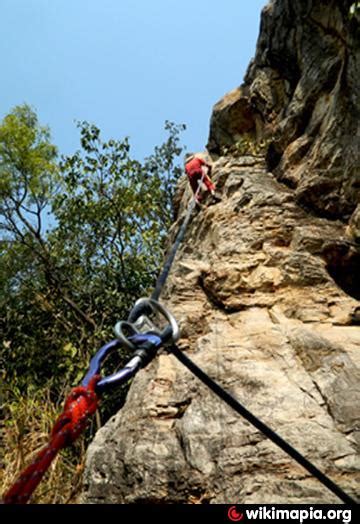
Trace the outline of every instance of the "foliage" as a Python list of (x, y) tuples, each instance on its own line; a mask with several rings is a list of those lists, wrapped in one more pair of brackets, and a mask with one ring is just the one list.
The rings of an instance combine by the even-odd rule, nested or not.
[(22, 214), (27, 208), (30, 214), (36, 218), (38, 228), (40, 227), (39, 220), (39, 215), (43, 209), (43, 206), (51, 192), (53, 178), (56, 168), (54, 161), (56, 154), (56, 148), (49, 141), (50, 136), (48, 128), (39, 125), (35, 112), (27, 105), (15, 107), (13, 111), (5, 117), (0, 129), (0, 189), (3, 200), (1, 210), (5, 217), (6, 223), (11, 233), (17, 234), (17, 227), (11, 223), (11, 214), (20, 213), (19, 217), (24, 226), (30, 227), (30, 223), (26, 223)]
[(253, 135), (248, 133), (244, 133), (233, 145), (226, 147), (222, 148), (222, 155), (231, 155), (235, 157), (247, 155), (254, 156), (263, 156), (265, 153), (270, 141), (269, 139), (264, 139), (258, 142)]
[[(51, 143), (48, 130), (40, 126), (34, 112), (27, 106), (21, 106), (6, 117), (0, 127), (1, 207), (2, 220), (1, 224), (0, 277), (2, 285), (0, 293), (1, 327), (4, 333), (2, 353), (6, 355), (7, 378), (15, 381), (20, 388), (31, 382), (40, 386), (52, 381), (60, 388), (78, 381), (95, 347), (110, 336), (109, 332), (116, 319), (124, 317), (135, 298), (145, 294), (154, 283), (161, 259), (163, 242), (172, 217), (172, 197), (175, 183), (180, 171), (174, 160), (183, 151), (179, 144), (179, 134), (183, 127), (166, 122), (169, 138), (142, 162), (130, 158), (129, 139), (102, 141), (99, 128), (84, 122), (79, 124), (82, 150), (55, 163), (56, 149)], [(50, 231), (44, 231), (44, 214), (52, 209), (54, 225)]]
[(53, 251), (56, 255), (57, 265), (62, 274), (71, 284), (72, 295), (86, 315), (85, 328), (92, 328), (99, 336), (120, 317), (125, 315), (134, 297), (146, 294), (154, 282), (161, 260), (164, 237), (172, 219), (172, 195), (175, 182), (179, 174), (179, 169), (174, 163), (174, 156), (180, 154), (181, 149), (178, 145), (178, 127), (167, 123), (170, 138), (161, 146), (156, 148), (154, 154), (142, 163), (129, 157), (129, 139), (102, 141), (99, 128), (84, 122), (80, 124), (82, 151), (64, 159), (60, 166), (62, 175), (61, 190), (53, 202), (53, 211), (57, 221), (57, 227), (50, 237)]
[[(155, 281), (162, 258), (162, 250), (168, 227), (173, 219), (172, 199), (176, 182), (181, 172), (176, 159), (181, 153), (180, 132), (185, 128), (169, 122), (165, 124), (167, 139), (142, 161), (131, 158), (129, 139), (103, 141), (99, 128), (86, 122), (79, 123), (81, 149), (57, 162), (57, 149), (51, 142), (49, 130), (39, 124), (36, 114), (28, 105), (15, 108), (0, 124), (0, 328), (1, 332), (0, 363), (4, 365), (3, 378), (7, 386), (4, 396), (7, 405), (6, 446), (6, 460), (13, 462), (11, 471), (18, 471), (25, 455), (21, 449), (30, 449), (37, 432), (45, 434), (28, 412), (34, 410), (40, 419), (54, 419), (55, 405), (63, 399), (70, 386), (77, 384), (86, 370), (90, 358), (103, 342), (112, 338), (112, 328), (117, 319), (125, 318), (135, 299), (148, 294)], [(78, 474), (70, 451), (68, 471), (57, 474), (58, 479), (73, 479)], [(123, 400), (124, 391), (105, 403), (105, 419)], [(126, 354), (117, 354), (108, 364), (113, 372), (115, 366), (122, 366)], [(41, 409), (41, 399), (46, 393), (46, 398)]]
[[(51, 277), (52, 258), (43, 236), (43, 218), (50, 201), (56, 191), (58, 172), (56, 164), (56, 148), (50, 141), (49, 130), (39, 124), (36, 114), (28, 105), (17, 107), (5, 117), (0, 127), (0, 233), (1, 237), (0, 252), (0, 326), (3, 333), (2, 352), (8, 366), (13, 361), (12, 375), (20, 380), (25, 369), (33, 366), (31, 379), (43, 373), (42, 366), (44, 358), (41, 354), (37, 359), (39, 339), (35, 340), (38, 335), (37, 328), (47, 331), (49, 323), (48, 316), (38, 304), (40, 297), (46, 292), (47, 284)], [(23, 349), (32, 338), (32, 351), (24, 353)], [(37, 327), (33, 317), (39, 317)]]

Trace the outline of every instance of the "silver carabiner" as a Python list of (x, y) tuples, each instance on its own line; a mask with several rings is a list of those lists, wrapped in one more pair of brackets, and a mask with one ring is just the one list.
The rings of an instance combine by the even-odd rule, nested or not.
[[(117, 337), (124, 345), (130, 349), (135, 349), (134, 345), (126, 334), (124, 330), (131, 331), (135, 334), (143, 333), (151, 331), (158, 334), (165, 342), (170, 340), (173, 344), (179, 339), (180, 335), (178, 324), (173, 316), (165, 307), (155, 300), (150, 298), (139, 298), (130, 313), (128, 321), (121, 321), (116, 324), (114, 330)], [(149, 317), (149, 313), (159, 313), (164, 317), (168, 324), (164, 329), (159, 328)]]
[(121, 321), (117, 322), (114, 328), (114, 332), (115, 332), (117, 338), (121, 341), (122, 345), (131, 350), (135, 350), (135, 345), (130, 341), (128, 337), (125, 333), (126, 330), (131, 331), (133, 331), (134, 336), (135, 335), (140, 333), (140, 332), (132, 323), (125, 321)]

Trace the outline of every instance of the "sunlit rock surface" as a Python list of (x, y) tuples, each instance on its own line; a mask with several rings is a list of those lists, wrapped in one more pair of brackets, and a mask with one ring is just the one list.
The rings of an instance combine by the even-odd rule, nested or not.
[[(215, 106), (211, 124), (209, 147), (214, 162), (213, 175), (223, 201), (195, 212), (162, 297), (180, 322), (182, 334), (180, 347), (212, 377), (355, 498), (360, 494), (360, 326), (359, 111), (359, 30), (347, 17), (351, 1), (275, 0), (264, 9), (255, 60), (250, 65), (244, 86), (233, 91)], [(336, 503), (340, 501), (284, 453), (218, 399), (169, 354), (161, 353), (132, 383), (125, 406), (97, 434), (88, 451), (82, 501), (88, 503)], [(263, 155), (234, 155), (230, 149), (243, 136), (267, 140)], [(177, 198), (178, 218), (170, 233), (169, 246), (185, 214), (191, 193), (184, 178), (179, 185)]]

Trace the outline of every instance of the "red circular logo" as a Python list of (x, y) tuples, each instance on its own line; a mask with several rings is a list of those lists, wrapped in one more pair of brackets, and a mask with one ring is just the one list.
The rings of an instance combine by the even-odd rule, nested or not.
[(230, 506), (230, 507), (228, 510), (228, 517), (231, 521), (236, 522), (238, 522), (242, 520), (244, 516), (244, 514), (237, 511), (236, 506)]

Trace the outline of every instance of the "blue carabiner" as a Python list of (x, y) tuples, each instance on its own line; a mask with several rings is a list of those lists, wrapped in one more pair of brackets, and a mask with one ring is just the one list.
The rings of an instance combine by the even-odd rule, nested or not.
[[(128, 338), (134, 345), (136, 349), (132, 358), (122, 369), (111, 375), (100, 379), (96, 386), (96, 390), (99, 391), (127, 382), (142, 366), (144, 361), (144, 356), (149, 350), (155, 351), (161, 346), (163, 342), (161, 337), (157, 334), (149, 332), (150, 333), (136, 334)], [(83, 386), (87, 386), (91, 378), (95, 375), (100, 373), (102, 363), (108, 354), (124, 345), (121, 340), (116, 339), (101, 347), (92, 359), (91, 358), (89, 369), (81, 383)]]
[(97, 352), (90, 362), (89, 368), (86, 374), (81, 383), (81, 385), (86, 387), (91, 379), (95, 375), (100, 374), (101, 365), (107, 355), (111, 353), (112, 351), (121, 347), (121, 342), (117, 339), (115, 339), (101, 347)]

